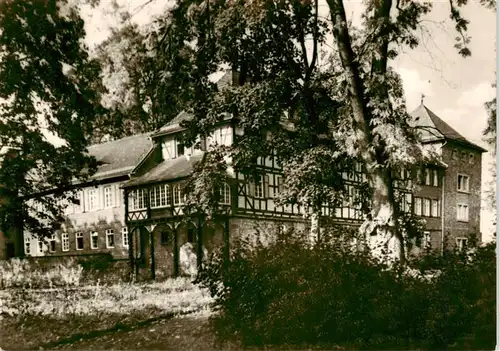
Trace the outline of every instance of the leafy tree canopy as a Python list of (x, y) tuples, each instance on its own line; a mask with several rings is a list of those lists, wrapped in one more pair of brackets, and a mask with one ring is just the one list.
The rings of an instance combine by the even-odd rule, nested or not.
[[(195, 117), (187, 123), (186, 143), (192, 143), (228, 115), (232, 116), (238, 134), (245, 134), (229, 148), (225, 148), (226, 157), (218, 160), (231, 160), (231, 166), (251, 177), (256, 175), (255, 164), (257, 158), (275, 155), (285, 171), (285, 190), (279, 199), (285, 203), (299, 203), (311, 213), (317, 213), (322, 205), (334, 203), (345, 196), (342, 172), (352, 172), (357, 162), (361, 162), (367, 174), (366, 183), (360, 186), (366, 190), (365, 222), (361, 230), (366, 234), (377, 234), (374, 249), (379, 249), (393, 239), (397, 258), (405, 259), (405, 236), (412, 232), (402, 228), (402, 223), (413, 222), (402, 215), (398, 204), (399, 196), (393, 185), (394, 173), (437, 160), (437, 154), (419, 144), (419, 132), (412, 124), (406, 108), (400, 77), (389, 65), (402, 49), (417, 47), (422, 18), (432, 10), (432, 2), (404, 0), (366, 0), (361, 25), (356, 27), (347, 22), (343, 0), (327, 0), (328, 14), (320, 15), (318, 0), (249, 0), (178, 0), (158, 23), (155, 59), (169, 67), (177, 63), (177, 75), (167, 77), (173, 86), (178, 86), (182, 93), (183, 107)], [(468, 23), (461, 11), (467, 0), (450, 0), (450, 16), (458, 34), (455, 45), (460, 55), (469, 56), (467, 29)], [(208, 78), (222, 67), (231, 67), (236, 73), (233, 86), (219, 87)], [(319, 62), (322, 46), (332, 47), (330, 54)], [(480, 1), (484, 6), (495, 7), (494, 1)], [(198, 177), (208, 173), (199, 171)]]
[[(25, 229), (44, 235), (52, 234), (52, 224), (61, 216), (60, 200), (73, 195), (62, 192), (76, 180), (83, 180), (95, 170), (95, 162), (85, 153), (96, 116), (106, 113), (100, 104), (102, 88), (99, 77), (100, 67), (97, 61), (90, 59), (83, 41), (85, 34), (83, 21), (74, 2), (66, 0), (4, 0), (0, 5), (0, 145), (16, 152), (3, 160), (0, 170), (0, 180), (3, 202), (1, 209), (3, 223), (17, 223), (23, 216)], [(24, 212), (19, 199), (15, 200), (16, 195), (21, 195), (22, 199), (37, 198), (24, 203)], [(56, 193), (48, 198), (40, 196), (43, 192), (55, 189)]]

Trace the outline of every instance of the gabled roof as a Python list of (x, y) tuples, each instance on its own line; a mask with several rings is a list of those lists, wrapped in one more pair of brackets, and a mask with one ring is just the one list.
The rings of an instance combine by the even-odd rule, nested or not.
[(194, 164), (202, 160), (204, 153), (200, 152), (190, 156), (183, 156), (173, 159), (163, 161), (142, 175), (135, 178), (125, 183), (123, 187), (129, 187), (177, 179), (187, 177), (191, 175), (194, 169)]
[(439, 141), (440, 140), (452, 140), (481, 151), (486, 152), (484, 148), (473, 143), (468, 140), (424, 105), (421, 104), (412, 112), (410, 114), (412, 118), (412, 122), (413, 126), (420, 127), (421, 140), (423, 143)]
[(142, 159), (147, 152), (151, 149), (153, 145), (148, 133), (144, 133), (127, 137), (112, 141), (89, 146), (88, 151), (90, 155), (95, 157), (98, 164), (98, 171), (91, 177), (94, 179), (102, 179), (115, 177), (129, 174)]

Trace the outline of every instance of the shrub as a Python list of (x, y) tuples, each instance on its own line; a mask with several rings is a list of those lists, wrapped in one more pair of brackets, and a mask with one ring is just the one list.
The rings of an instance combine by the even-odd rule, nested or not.
[[(242, 243), (232, 250), (230, 262), (224, 262), (221, 255), (215, 256), (198, 276), (198, 281), (209, 289), (214, 299), (212, 322), (217, 335), (223, 339), (239, 338), (244, 345), (295, 344), (343, 345), (348, 347), (430, 348), (441, 349), (468, 339), (469, 346), (488, 346), (494, 344), (495, 309), (489, 310), (495, 304), (494, 261), (488, 249), (479, 248), (471, 259), (459, 254), (449, 255), (440, 265), (440, 273), (425, 277), (425, 271), (414, 270), (410, 275), (407, 267), (389, 267), (374, 261), (363, 251), (353, 249), (351, 232), (340, 236), (336, 233), (312, 248), (306, 244), (303, 233), (281, 233), (273, 244), (251, 246)], [(485, 323), (485, 332), (477, 332), (474, 339), (469, 336), (481, 323)], [(419, 262), (415, 260), (414, 265), (418, 268)]]
[(62, 264), (61, 263), (50, 266), (43, 269), (24, 259), (14, 258), (7, 261), (0, 261), (0, 287), (5, 288), (50, 288), (60, 286), (78, 286), (82, 279), (82, 267), (78, 265), (73, 261)]

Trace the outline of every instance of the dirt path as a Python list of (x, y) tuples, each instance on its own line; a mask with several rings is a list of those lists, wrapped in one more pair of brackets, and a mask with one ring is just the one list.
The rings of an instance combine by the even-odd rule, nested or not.
[(186, 316), (169, 319), (160, 320), (133, 330), (127, 331), (117, 331), (93, 338), (88, 340), (84, 340), (68, 344), (59, 345), (52, 349), (67, 350), (174, 350), (238, 350), (238, 347), (229, 345), (215, 345), (215, 339), (209, 327), (207, 317), (192, 317)]

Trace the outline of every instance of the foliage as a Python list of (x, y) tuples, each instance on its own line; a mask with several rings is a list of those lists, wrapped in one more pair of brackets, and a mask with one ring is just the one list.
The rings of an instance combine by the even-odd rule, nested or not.
[(411, 263), (413, 268), (388, 267), (374, 260), (363, 251), (353, 250), (351, 234), (337, 231), (311, 249), (299, 233), (281, 234), (275, 243), (251, 248), (243, 244), (231, 251), (231, 262), (223, 262), (221, 258), (213, 259), (199, 277), (199, 281), (209, 289), (214, 299), (212, 322), (219, 337), (226, 340), (236, 338), (246, 345), (278, 344), (283, 345), (317, 345), (329, 348), (333, 345), (351, 348), (442, 349), (454, 345), (458, 348), (492, 348), (495, 342), (495, 245), (477, 248), (471, 254), (452, 253), (440, 262), (439, 273), (428, 274), (416, 260)]
[[(1, 211), (2, 223), (6, 226), (19, 223), (23, 217), (25, 228), (37, 234), (47, 235), (52, 233), (52, 225), (61, 216), (61, 207), (57, 200), (73, 195), (61, 193), (75, 180), (83, 180), (93, 173), (96, 165), (93, 159), (85, 153), (94, 119), (105, 112), (100, 103), (102, 88), (99, 77), (100, 68), (98, 62), (89, 58), (87, 49), (82, 42), (85, 35), (84, 24), (74, 3), (68, 0), (37, 1), (33, 0), (8, 0), (0, 2), (0, 102), (0, 147), (17, 150), (10, 157), (4, 158), (0, 172), (1, 195), (3, 199)], [(23, 211), (18, 195), (29, 198), (38, 194), (35, 202), (25, 202)], [(57, 188), (53, 197), (42, 197), (38, 195)], [(38, 208), (37, 204), (42, 204), (44, 209)]]
[(43, 269), (26, 260), (16, 258), (0, 262), (0, 287), (5, 288), (41, 288), (64, 287), (74, 287), (79, 286), (82, 280), (83, 268), (72, 261)]
[(195, 311), (206, 309), (211, 300), (208, 292), (193, 285), (188, 278), (175, 278), (161, 283), (143, 284), (132, 284), (122, 283), (109, 286), (98, 285), (69, 286), (65, 288), (45, 289), (8, 289), (0, 292), (0, 315), (5, 314), (20, 316), (42, 316), (65, 319), (70, 317), (120, 314), (125, 315), (139, 311), (162, 312), (160, 313)]
[[(406, 107), (400, 77), (388, 64), (406, 47), (414, 48), (419, 44), (418, 35), (423, 17), (432, 10), (432, 3), (417, 1), (379, 1), (366, 1), (361, 24), (359, 28), (347, 23), (343, 0), (327, 0), (328, 16), (319, 15), (319, 1), (252, 1), (180, 0), (158, 20), (159, 27), (152, 35), (158, 38), (162, 49), (152, 52), (157, 62), (163, 62), (168, 68), (177, 63), (179, 74), (167, 76), (166, 80), (182, 92), (183, 107), (194, 119), (183, 124), (187, 129), (186, 144), (194, 143), (197, 137), (204, 136), (219, 123), (230, 116), (239, 136), (226, 151), (231, 167), (249, 177), (257, 177), (256, 159), (275, 156), (284, 170), (285, 186), (278, 200), (284, 203), (298, 203), (310, 214), (317, 214), (322, 206), (341, 201), (346, 191), (341, 172), (352, 172), (356, 161), (362, 162), (371, 196), (362, 198), (367, 225), (363, 229), (394, 235), (403, 244), (405, 232), (399, 225), (396, 201), (392, 185), (392, 172), (433, 161), (438, 156), (422, 148), (418, 141), (418, 129), (412, 127)], [(451, 0), (450, 16), (459, 35), (456, 46), (462, 56), (469, 55), (467, 31), (468, 22), (459, 11), (468, 1)], [(209, 80), (212, 74), (228, 67), (235, 72), (232, 85), (221, 87)], [(331, 53), (320, 61), (322, 45), (332, 47)], [(208, 172), (214, 166), (206, 164)], [(404, 257), (404, 249), (399, 254)]]

